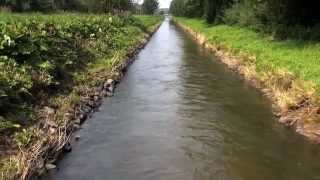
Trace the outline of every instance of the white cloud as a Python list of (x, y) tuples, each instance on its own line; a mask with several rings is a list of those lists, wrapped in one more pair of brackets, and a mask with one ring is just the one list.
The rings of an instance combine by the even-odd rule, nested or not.
[(159, 0), (160, 6), (160, 8), (169, 8), (171, 1), (172, 0)]

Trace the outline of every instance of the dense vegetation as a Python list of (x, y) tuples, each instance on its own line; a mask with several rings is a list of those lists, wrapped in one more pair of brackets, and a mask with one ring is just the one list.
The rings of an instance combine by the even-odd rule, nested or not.
[(42, 15), (32, 14), (24, 15), (0, 14), (1, 23), (0, 24), (0, 83), (0, 132), (9, 128), (14, 128), (32, 123), (32, 109), (37, 105), (39, 105), (49, 97), (59, 94), (66, 94), (70, 93), (78, 82), (79, 74), (86, 70), (89, 65), (96, 62), (100, 59), (105, 60), (112, 58), (115, 54), (123, 56), (142, 36), (137, 36), (159, 21), (158, 17), (122, 17), (102, 15), (101, 16), (93, 15), (67, 14), (59, 15)]
[(143, 11), (147, 14), (154, 14), (159, 8), (159, 4), (158, 0), (144, 0), (143, 4), (142, 5)]
[[(142, 4), (132, 0), (0, 0), (0, 179), (27, 179), (38, 169), (32, 164), (40, 161), (46, 153), (54, 153), (59, 152), (59, 148), (68, 142), (67, 138), (72, 132), (74, 121), (88, 107), (93, 107), (92, 103), (96, 101), (93, 97), (98, 93), (97, 88), (103, 86), (107, 79), (124, 65), (126, 61), (145, 40), (146, 36), (151, 33), (163, 17), (157, 16), (140, 16), (142, 14), (155, 14), (158, 8), (158, 0), (148, 0)], [(52, 124), (56, 130), (52, 132)], [(132, 14), (140, 14), (139, 17)], [(39, 147), (35, 150), (31, 148)]]
[(132, 10), (134, 3), (132, 0), (0, 0), (0, 6), (7, 7), (14, 11), (20, 12), (29, 11), (37, 11), (48, 12), (57, 10), (72, 11), (93, 12), (97, 13), (98, 12), (104, 12), (123, 11)]
[(0, 6), (3, 10), (19, 12), (28, 12), (33, 11), (41, 12), (50, 13), (57, 11), (75, 11), (80, 12), (103, 13), (109, 13), (122, 14), (125, 12), (132, 12), (138, 14), (154, 14), (157, 10), (159, 8), (159, 4), (158, 0), (148, 0), (144, 1), (142, 5), (136, 0), (0, 0)]
[[(163, 17), (157, 16), (126, 16), (75, 14), (62, 13), (49, 15), (33, 14), (0, 14), (0, 177), (6, 179), (27, 178), (34, 169), (34, 164), (43, 157), (37, 153), (46, 153), (66, 143), (65, 139), (68, 134), (66, 128), (71, 126), (73, 122), (65, 119), (67, 113), (73, 112), (83, 106), (90, 94), (95, 94), (97, 87), (101, 87), (112, 74), (115, 69), (125, 63), (127, 59), (145, 39), (146, 35), (152, 32)], [(47, 114), (50, 114), (47, 107), (55, 110), (55, 116), (50, 116), (49, 124), (54, 123), (57, 129), (65, 129), (54, 134), (43, 127), (48, 120)], [(35, 144), (38, 150), (31, 150)]]
[[(177, 16), (196, 17), (205, 17), (209, 23), (224, 23), (234, 25), (234, 24), (244, 26), (252, 28), (251, 29), (274, 35), (280, 38), (314, 39), (319, 40), (320, 38), (319, 28), (320, 16), (320, 11), (317, 10), (317, 2), (313, 1), (307, 2), (300, 0), (294, 0), (290, 1), (282, 0), (209, 0), (173, 0), (170, 8), (172, 13)], [(288, 27), (290, 27), (290, 31), (288, 31)]]
[(153, 14), (158, 8), (159, 4), (157, 0), (146, 0), (141, 6), (137, 1), (129, 0), (1, 0), (0, 3), (1, 10), (20, 12), (27, 12), (38, 11), (46, 13), (52, 13), (58, 11), (71, 11), (101, 13), (117, 14), (122, 17), (113, 16), (74, 14), (47, 15), (31, 14), (26, 14), (22, 15), (7, 13), (0, 14), (0, 129), (16, 128), (30, 123), (31, 119), (30, 114), (35, 103), (40, 104), (39, 101), (47, 98), (46, 97), (61, 93), (69, 93), (74, 85), (74, 74), (86, 68), (87, 64), (98, 58), (112, 56), (115, 50), (126, 49), (135, 38), (125, 37), (129, 34), (139, 30), (144, 30), (160, 20), (157, 18), (152, 18), (144, 17), (141, 22), (135, 18), (128, 16), (128, 13), (134, 13), (141, 10), (149, 14)]

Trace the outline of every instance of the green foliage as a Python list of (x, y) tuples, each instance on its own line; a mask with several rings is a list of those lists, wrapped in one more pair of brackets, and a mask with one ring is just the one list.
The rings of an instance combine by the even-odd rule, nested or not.
[(0, 116), (0, 132), (4, 130), (13, 129), (19, 128), (22, 127), (18, 124), (16, 124), (10, 121), (5, 120), (4, 118)]
[(46, 98), (61, 93), (70, 93), (72, 89), (77, 83), (75, 76), (85, 72), (88, 67), (100, 59), (109, 60), (119, 51), (124, 52), (133, 47), (141, 37), (136, 35), (141, 34), (160, 20), (158, 17), (123, 17), (104, 15), (91, 15), (71, 14), (51, 15), (27, 14), (23, 15), (9, 14), (0, 14), (0, 117), (3, 117), (2, 123), (3, 127), (12, 124), (10, 123), (23, 125), (28, 124), (29, 117), (28, 112), (36, 105), (42, 103)]
[[(263, 17), (262, 17), (264, 12), (263, 7), (259, 6), (260, 7), (255, 6), (253, 2), (251, 1), (244, 1), (240, 3), (236, 3), (230, 8), (228, 10), (227, 8), (223, 17), (223, 22), (224, 22), (231, 25), (238, 25), (259, 29), (264, 27), (263, 20), (262, 22)], [(258, 9), (260, 10), (258, 12), (257, 8)]]
[[(136, 16), (134, 17), (140, 20), (140, 28), (145, 30), (144, 31), (152, 32), (151, 31), (151, 29), (149, 28), (153, 28), (154, 25), (161, 21), (162, 21), (163, 17), (161, 16), (153, 16), (143, 15), (139, 15), (141, 16)], [(139, 26), (139, 24), (136, 24), (136, 26)]]
[(320, 52), (320, 43), (316, 42), (299, 41), (293, 40), (281, 41), (270, 38), (244, 27), (224, 25), (210, 26), (203, 21), (197, 19), (177, 18), (178, 21), (199, 32), (203, 33), (208, 40), (212, 43), (228, 49), (240, 54), (242, 53), (256, 56), (257, 60), (254, 62), (259, 72), (266, 72), (278, 69), (285, 69), (293, 73), (298, 77), (304, 80), (312, 82), (316, 84), (319, 92), (320, 92), (320, 66), (319, 62)]
[[(286, 0), (173, 0), (170, 9), (172, 14), (176, 16), (195, 17), (205, 17), (208, 23), (219, 23), (223, 22), (232, 25), (236, 24), (242, 26), (248, 27), (261, 32), (271, 34), (278, 38), (285, 39), (289, 38), (302, 39), (308, 39), (319, 40), (320, 35), (319, 31), (320, 17), (320, 12), (317, 7), (317, 2), (313, 1), (307, 2), (300, 0), (294, 0), (290, 1)], [(201, 12), (199, 15), (191, 12)]]
[(15, 104), (20, 101), (21, 98), (25, 95), (29, 95), (29, 91), (33, 85), (33, 82), (31, 77), (31, 73), (27, 73), (31, 69), (29, 66), (25, 65), (20, 65), (13, 59), (9, 58), (5, 56), (1, 56), (3, 57), (0, 57), (0, 114), (5, 114), (10, 109), (14, 108)]
[(143, 4), (142, 5), (143, 10), (145, 14), (154, 14), (156, 11), (157, 10), (159, 9), (159, 4), (158, 0), (144, 0)]
[(103, 12), (124, 11), (131, 10), (133, 6), (132, 0), (4, 0), (6, 1), (0, 2), (0, 6), (6, 6), (11, 7), (14, 11), (18, 12), (33, 11), (50, 12), (58, 10), (70, 11), (93, 12), (99, 13)]
[(15, 139), (13, 139), (18, 146), (23, 146), (28, 145), (31, 141), (33, 137), (34, 133), (32, 129), (24, 129), (20, 132), (15, 133), (14, 138)]
[(281, 24), (292, 25), (299, 24), (307, 26), (312, 26), (319, 22), (320, 18), (320, 12), (318, 9), (318, 5), (317, 1), (310, 1), (306, 2), (302, 0), (292, 0), (288, 1), (284, 0), (265, 0), (261, 2), (258, 4), (262, 4), (267, 11), (264, 15), (271, 21), (277, 23)]
[(212, 23), (216, 21), (216, 20), (220, 20), (223, 13), (226, 8), (229, 7), (233, 0), (174, 0), (171, 2), (170, 9), (171, 13), (175, 15), (176, 16), (197, 17), (205, 17), (207, 20), (207, 22)]
[(223, 19), (224, 22), (231, 25), (235, 24), (238, 25), (248, 27), (254, 30), (265, 33), (270, 34), (277, 38), (283, 39), (294, 38), (292, 39), (311, 40), (320, 40), (319, 26), (320, 14), (318, 15), (314, 13), (311, 7), (309, 17), (303, 13), (306, 11), (305, 6), (301, 4), (301, 10), (297, 5), (298, 1), (277, 1), (267, 0), (263, 1), (249, 0), (243, 0), (237, 3), (236, 3), (230, 8), (226, 10)]
[(175, 15), (178, 16), (195, 17), (199, 17), (203, 15), (204, 11), (204, 6), (203, 8), (204, 2), (204, 0), (173, 0), (170, 6), (170, 12)]
[(82, 0), (84, 5), (84, 7), (88, 7), (89, 11), (92, 12), (107, 12), (109, 13), (115, 11), (125, 11), (132, 10), (134, 5), (132, 0)]

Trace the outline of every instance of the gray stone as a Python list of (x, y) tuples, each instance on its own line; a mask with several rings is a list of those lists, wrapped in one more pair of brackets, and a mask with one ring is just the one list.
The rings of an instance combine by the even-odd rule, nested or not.
[(76, 141), (79, 141), (81, 137), (79, 136), (81, 135), (76, 135), (75, 138)]
[(65, 145), (63, 148), (63, 151), (67, 153), (70, 153), (72, 151), (72, 147), (70, 142), (69, 142), (66, 144)]
[(94, 96), (94, 101), (98, 101), (100, 99), (99, 96)]
[(114, 92), (114, 86), (109, 86), (107, 90), (110, 92)]
[(81, 120), (79, 118), (77, 119), (76, 119), (74, 123), (77, 125), (80, 125), (81, 124)]
[(99, 90), (98, 92), (97, 90), (94, 94), (94, 96), (99, 96), (100, 94)]
[(45, 167), (47, 170), (51, 170), (56, 169), (56, 165), (48, 163), (48, 164), (45, 165)]
[(80, 125), (78, 124), (74, 124), (73, 126), (73, 130), (76, 131), (76, 130), (80, 129)]
[(114, 81), (113, 79), (108, 79), (106, 82), (106, 83), (111, 85), (112, 83), (113, 85)]

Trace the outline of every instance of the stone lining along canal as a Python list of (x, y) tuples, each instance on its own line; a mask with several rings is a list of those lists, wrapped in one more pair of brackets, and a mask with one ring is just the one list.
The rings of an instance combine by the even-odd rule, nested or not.
[(114, 97), (106, 100), (99, 111), (83, 127), (78, 133), (81, 137), (80, 141), (74, 144), (73, 152), (69, 154), (58, 164), (59, 170), (50, 174), (46, 179), (56, 180), (203, 180), (320, 180), (320, 150), (318, 146), (311, 143), (292, 131), (284, 128), (276, 122), (271, 110), (271, 103), (260, 93), (248, 85), (213, 56), (197, 45), (189, 36), (166, 19), (158, 31), (138, 56), (134, 64), (130, 67), (126, 76), (119, 85)]

